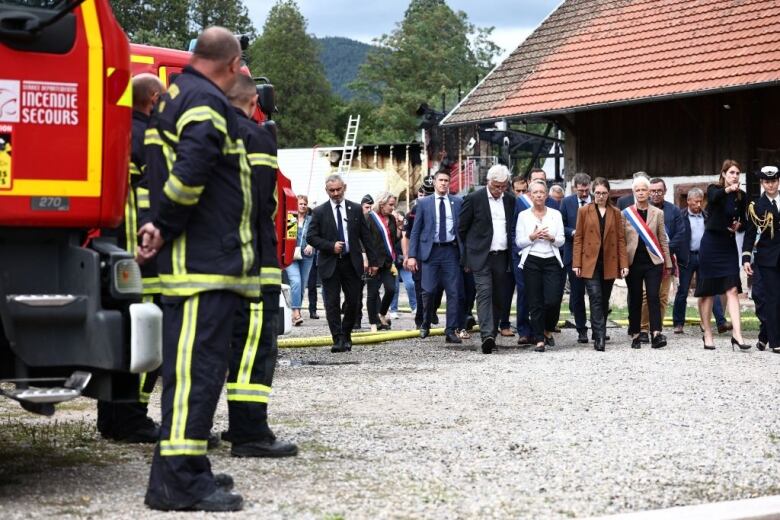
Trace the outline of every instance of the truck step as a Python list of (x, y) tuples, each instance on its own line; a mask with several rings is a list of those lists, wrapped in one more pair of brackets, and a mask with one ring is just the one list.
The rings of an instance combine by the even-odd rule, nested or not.
[(19, 384), (26, 384), (30, 382), (45, 381), (57, 381), (52, 379), (20, 379), (0, 380), (0, 383), (17, 383), (17, 389), (8, 390), (0, 389), (3, 395), (10, 398), (24, 403), (51, 404), (68, 401), (76, 398), (80, 396), (92, 377), (90, 372), (76, 371), (66, 380), (65, 379), (62, 387), (34, 387), (18, 388)]

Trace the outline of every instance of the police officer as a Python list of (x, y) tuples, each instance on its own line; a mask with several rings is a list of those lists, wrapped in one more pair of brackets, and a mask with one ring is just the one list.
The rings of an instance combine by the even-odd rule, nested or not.
[(766, 340), (773, 352), (780, 353), (780, 296), (775, 288), (780, 287), (780, 200), (778, 167), (774, 165), (762, 167), (758, 175), (764, 192), (758, 200), (751, 202), (748, 208), (747, 229), (744, 238), (742, 260), (745, 272), (749, 275), (754, 275), (753, 263), (760, 270), (761, 282), (764, 286), (762, 321), (766, 328)]
[[(121, 247), (134, 254), (136, 250), (136, 236), (139, 222), (145, 218), (149, 208), (148, 190), (146, 186), (145, 169), (144, 135), (149, 123), (149, 117), (156, 102), (164, 90), (164, 86), (154, 74), (142, 74), (135, 77), (132, 82), (133, 94), (132, 135), (128, 193), (126, 201), (123, 224), (114, 229), (102, 231), (101, 236), (114, 236)], [(98, 402), (97, 427), (104, 438), (130, 443), (156, 443), (159, 437), (159, 428), (147, 414), (149, 398), (157, 379), (158, 371), (140, 375), (137, 401), (126, 403)], [(141, 267), (144, 278), (144, 301), (153, 301), (155, 294), (159, 293), (154, 262), (150, 262)]]
[(256, 255), (258, 259), (262, 298), (245, 299), (235, 320), (227, 385), (227, 394), (229, 418), (229, 430), (223, 433), (222, 438), (232, 443), (231, 455), (237, 457), (283, 457), (296, 455), (298, 451), (296, 444), (279, 441), (268, 427), (267, 409), (278, 352), (277, 339), (281, 274), (276, 254), (277, 238), (274, 218), (277, 211), (276, 185), (277, 153), (276, 145), (272, 133), (248, 118), (257, 110), (257, 93), (254, 81), (249, 76), (241, 75), (227, 95), (237, 114), (241, 136), (244, 142), (252, 172), (253, 193), (256, 228)]
[(252, 177), (236, 114), (224, 94), (234, 86), (240, 69), (241, 51), (237, 40), (226, 28), (210, 27), (198, 37), (191, 61), (158, 103), (146, 134), (147, 160), (153, 220), (140, 228), (138, 258), (142, 262), (157, 255), (163, 307), (162, 423), (160, 441), (154, 453), (145, 502), (152, 509), (165, 510), (239, 511), (242, 507), (243, 497), (229, 491), (233, 484), (230, 476), (214, 476), (207, 455), (207, 441), (215, 409), (226, 376), (234, 318), (246, 297), (260, 297), (259, 278), (250, 274), (257, 264), (252, 222), (253, 208)]

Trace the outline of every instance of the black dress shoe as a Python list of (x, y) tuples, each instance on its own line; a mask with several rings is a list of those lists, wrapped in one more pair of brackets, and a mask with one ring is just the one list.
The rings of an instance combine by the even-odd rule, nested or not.
[(152, 444), (158, 442), (160, 434), (160, 427), (150, 419), (146, 424), (132, 431), (114, 435), (109, 437), (118, 442), (130, 444)]
[(320, 317), (316, 311), (314, 312), (310, 312), (309, 315), (310, 319), (320, 319)]
[(641, 339), (638, 335), (638, 337), (632, 339), (631, 348), (634, 349), (641, 349), (642, 343)]
[(659, 334), (655, 335), (652, 339), (651, 347), (655, 349), (662, 348), (666, 346), (667, 344), (667, 340), (665, 336), (663, 334), (659, 333)]
[(289, 457), (298, 455), (298, 448), (295, 444), (278, 440), (274, 438), (271, 438), (262, 440), (239, 444), (233, 444), (231, 447), (231, 456), (236, 457), (253, 457), (272, 458)]
[(439, 325), (440, 322), (438, 316), (434, 314), (431, 320), (431, 324), (435, 325)]
[(733, 326), (732, 324), (727, 322), (728, 323), (718, 325), (717, 328), (719, 334), (722, 334), (733, 330)]
[(343, 343), (343, 347), (345, 352), (351, 352), (352, 350), (352, 343), (351, 339), (347, 340), (344, 340)]
[(424, 339), (429, 336), (430, 332), (430, 329), (425, 327), (424, 327), (420, 329), (419, 335), (421, 339)]
[(476, 325), (476, 321), (473, 315), (470, 315), (466, 317), (465, 322), (465, 328), (467, 331), (471, 331)]
[(334, 353), (339, 353), (346, 352), (346, 349), (344, 345), (344, 340), (342, 339), (338, 339), (331, 348), (331, 352)]
[(462, 344), (462, 340), (453, 332), (447, 332), (445, 336), (445, 343), (460, 344)]
[(495, 339), (491, 337), (487, 337), (482, 341), (481, 348), (483, 354), (491, 354), (495, 346)]
[(184, 507), (177, 507), (157, 500), (147, 494), (145, 499), (145, 503), (150, 509), (165, 511), (196, 511), (221, 512), (240, 511), (243, 506), (243, 499), (241, 495), (227, 491), (217, 485), (216, 490), (208, 496), (201, 499), (190, 506)]
[(225, 491), (231, 491), (234, 487), (234, 480), (232, 476), (228, 474), (224, 473), (214, 474), (214, 480), (217, 488), (221, 489)]
[(766, 350), (767, 346), (767, 343), (762, 341), (759, 339), (757, 342), (756, 347), (759, 351), (763, 351)]
[(555, 341), (553, 336), (552, 335), (548, 337), (545, 337), (544, 341), (546, 346), (553, 347), (555, 347)]
[(604, 339), (600, 338), (596, 338), (595, 342), (594, 343), (594, 349), (597, 351), (604, 352), (605, 350), (605, 343)]
[(589, 342), (587, 334), (587, 331), (583, 330), (584, 331), (578, 331), (578, 337), (577, 342), (582, 344), (586, 344)]
[(639, 334), (639, 338), (642, 343), (650, 343), (650, 339), (648, 333), (646, 332), (640, 332)]

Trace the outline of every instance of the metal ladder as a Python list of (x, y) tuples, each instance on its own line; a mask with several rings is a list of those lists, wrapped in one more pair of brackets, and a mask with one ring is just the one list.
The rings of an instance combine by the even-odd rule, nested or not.
[(355, 118), (350, 114), (344, 144), (344, 149), (339, 163), (337, 172), (341, 175), (348, 173), (350, 171), (355, 147), (360, 120), (360, 115), (358, 114)]

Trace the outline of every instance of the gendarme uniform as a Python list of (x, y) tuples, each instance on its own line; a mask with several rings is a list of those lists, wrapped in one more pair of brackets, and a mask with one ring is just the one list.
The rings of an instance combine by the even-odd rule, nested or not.
[(252, 220), (253, 202), (251, 173), (235, 112), (222, 91), (204, 76), (188, 65), (158, 103), (146, 134), (147, 160), (153, 221), (166, 243), (157, 256), (163, 308), (163, 367), (162, 420), (160, 440), (153, 459), (146, 499), (147, 505), (156, 509), (185, 509), (215, 492), (216, 486), (207, 455), (207, 441), (215, 409), (226, 376), (234, 317), (245, 297), (260, 297), (259, 277), (251, 273), (256, 262)]
[[(748, 207), (747, 227), (743, 243), (742, 263), (753, 263), (760, 273), (763, 298), (762, 323), (766, 328), (766, 339), (773, 350), (780, 352), (780, 295), (777, 290), (780, 285), (780, 211), (780, 194), (774, 199), (770, 199), (765, 192), (759, 199), (750, 203)], [(764, 166), (757, 176), (761, 179), (778, 179), (778, 168), (774, 166)]]
[[(137, 241), (136, 233), (141, 223), (148, 217), (149, 207), (148, 189), (146, 184), (144, 135), (149, 123), (149, 116), (142, 112), (133, 110), (132, 118), (132, 135), (128, 182), (128, 192), (125, 206), (123, 223), (118, 228), (102, 231), (102, 236), (114, 236), (119, 246), (135, 256)], [(158, 370), (152, 372), (141, 374), (138, 385), (138, 401), (122, 403), (98, 402), (98, 415), (97, 428), (105, 438), (135, 442), (156, 442), (157, 428), (147, 414), (147, 404), (157, 379)], [(159, 290), (156, 274), (156, 264), (153, 260), (142, 267), (144, 301), (152, 301)]]
[(227, 388), (229, 419), (229, 429), (223, 437), (232, 443), (231, 453), (236, 456), (269, 456), (293, 455), (298, 452), (296, 446), (275, 442), (275, 438), (267, 423), (267, 406), (270, 396), (277, 357), (277, 329), (281, 280), (281, 272), (277, 257), (277, 241), (275, 221), (278, 206), (276, 181), (277, 163), (277, 150), (272, 134), (247, 117), (242, 110), (235, 108), (240, 132), (246, 148), (248, 160), (252, 171), (253, 199), (253, 220), (256, 231), (256, 251), (262, 296), (258, 298), (246, 298), (239, 310), (234, 324)]

